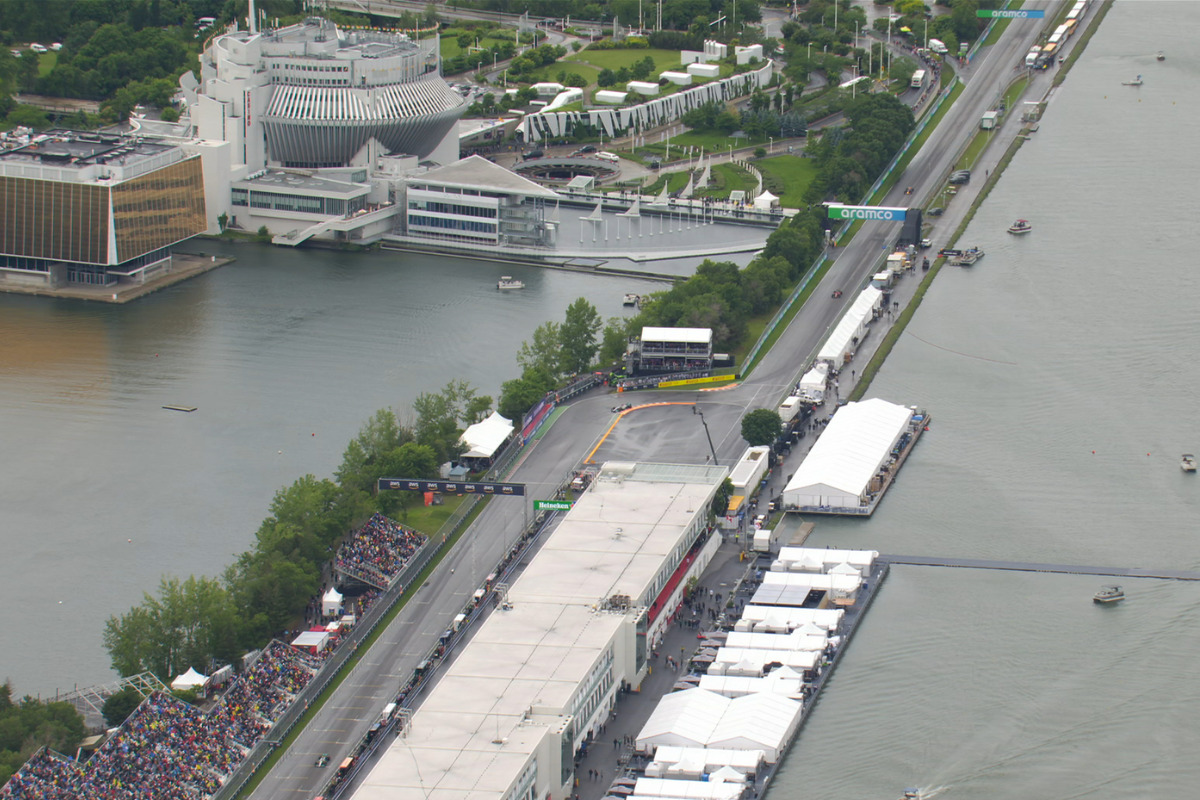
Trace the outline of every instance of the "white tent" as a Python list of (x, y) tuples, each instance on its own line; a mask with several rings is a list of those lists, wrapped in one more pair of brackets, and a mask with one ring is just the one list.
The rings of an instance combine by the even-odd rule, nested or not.
[(913, 418), (913, 410), (875, 398), (861, 402), (853, 402), (839, 409), (783, 491), (785, 507), (792, 509), (817, 508), (858, 508), (865, 502), (871, 483), (890, 456), (892, 449)]
[(798, 388), (800, 394), (820, 402), (824, 401), (824, 394), (827, 384), (827, 374), (828, 366), (827, 362), (817, 362), (812, 368), (804, 374), (800, 381)]
[(180, 691), (199, 688), (202, 689), (207, 683), (210, 678), (200, 673), (190, 666), (187, 671), (174, 679), (171, 684), (171, 689)]
[(878, 551), (868, 550), (854, 550), (784, 547), (780, 549), (779, 559), (771, 565), (771, 571), (812, 572), (831, 572), (835, 566), (846, 564), (856, 568), (864, 578), (869, 575), (872, 565), (879, 555)]
[(801, 699), (804, 682), (802, 677), (774, 677), (780, 673), (792, 671), (784, 667), (765, 677), (703, 675), (701, 679), (699, 688), (719, 693), (727, 697), (735, 698), (763, 693), (769, 693)]
[[(844, 613), (841, 609), (812, 609), (777, 607), (758, 606), (751, 604), (743, 609), (741, 619), (735, 624), (735, 631), (754, 632), (789, 632), (806, 623), (810, 623), (830, 632), (838, 627)], [(726, 638), (726, 645), (730, 643)]]
[(764, 760), (765, 754), (760, 750), (728, 750), (692, 747), (660, 746), (655, 750), (653, 762), (648, 765), (645, 772), (648, 777), (688, 777), (697, 778), (718, 768), (728, 766), (742, 773), (754, 773), (759, 770)]
[(639, 777), (635, 785), (634, 795), (644, 797), (657, 797), (684, 798), (688, 800), (736, 800), (744, 789), (740, 784), (730, 783)]
[(697, 687), (664, 696), (636, 738), (639, 749), (652, 746), (702, 747), (739, 750), (762, 750), (766, 761), (771, 764), (778, 760), (799, 723), (803, 709), (803, 703), (778, 694), (762, 693), (731, 699)]
[(328, 591), (322, 596), (322, 614), (327, 617), (341, 614), (342, 608), (343, 595), (337, 591), (336, 587), (330, 587)]
[(766, 754), (767, 761), (773, 763), (779, 759), (799, 724), (803, 710), (801, 702), (776, 694), (755, 694), (731, 700), (729, 710), (710, 739), (710, 745), (722, 748), (762, 749)]
[(779, 197), (773, 194), (769, 190), (765, 190), (754, 199), (753, 204), (756, 209), (763, 210), (769, 210), (779, 206)]
[(801, 671), (814, 668), (827, 642), (825, 636), (813, 638), (814, 648), (799, 650), (772, 650), (749, 648), (724, 647), (719, 649), (714, 660), (706, 670), (709, 675), (751, 676), (762, 676), (768, 664), (781, 664), (792, 669)]
[(467, 446), (468, 450), (462, 455), (466, 458), (491, 458), (512, 433), (514, 426), (511, 421), (503, 417), (494, 410), (489, 417), (467, 428), (460, 437), (460, 441)]
[(806, 651), (819, 651), (824, 649), (826, 645), (826, 637), (800, 634), (784, 634), (741, 632), (734, 631), (729, 634), (726, 644), (730, 648), (742, 648), (756, 650)]

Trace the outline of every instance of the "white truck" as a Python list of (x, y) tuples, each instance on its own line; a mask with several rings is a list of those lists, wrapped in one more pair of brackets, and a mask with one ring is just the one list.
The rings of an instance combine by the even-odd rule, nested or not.
[(1036, 66), (1041, 51), (1040, 47), (1035, 45), (1027, 54), (1025, 58), (1025, 67), (1031, 69)]
[(803, 398), (793, 395), (785, 399), (778, 408), (778, 412), (784, 429), (788, 428), (794, 419), (798, 416), (802, 409), (804, 404)]

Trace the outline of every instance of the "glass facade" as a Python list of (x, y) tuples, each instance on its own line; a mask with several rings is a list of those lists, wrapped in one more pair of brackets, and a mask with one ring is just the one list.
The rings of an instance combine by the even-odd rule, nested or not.
[(201, 233), (207, 229), (201, 159), (195, 156), (112, 187), (113, 217), (117, 243), (117, 263), (121, 263)]
[(272, 192), (256, 189), (234, 188), (231, 194), (232, 205), (237, 206), (318, 214), (330, 216), (352, 214), (366, 207), (366, 194), (350, 198), (311, 196)]
[(108, 223), (109, 187), (94, 185), (0, 176), (0, 254), (58, 261), (104, 264), (108, 261)]
[(497, 227), (495, 223), (478, 222), (471, 220), (465, 220), (453, 218), (431, 217), (420, 215), (410, 214), (408, 218), (410, 226), (417, 226), (435, 228), (460, 233), (476, 233), (495, 236)]

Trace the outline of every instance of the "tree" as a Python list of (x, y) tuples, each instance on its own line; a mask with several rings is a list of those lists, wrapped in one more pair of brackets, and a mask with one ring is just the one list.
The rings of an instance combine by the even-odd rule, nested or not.
[(560, 344), (559, 364), (563, 372), (570, 374), (580, 374), (590, 367), (598, 347), (597, 336), (602, 326), (601, 318), (594, 306), (583, 297), (579, 297), (567, 308), (564, 321), (559, 330)]
[(782, 428), (782, 419), (776, 411), (769, 409), (756, 409), (746, 414), (743, 418), (741, 425), (741, 435), (752, 446), (772, 445), (778, 438)]
[(606, 365), (615, 363), (623, 359), (627, 351), (628, 337), (628, 319), (620, 317), (611, 317), (607, 322), (603, 331), (599, 359), (601, 363)]
[(255, 237), (256, 241), (263, 243), (270, 243), (271, 239), (271, 235), (269, 230), (266, 225), (262, 225), (257, 231)]
[(468, 425), (474, 424), (481, 421), (487, 417), (491, 411), (493, 400), (492, 396), (484, 395), (480, 395), (472, 398), (466, 405), (463, 412), (463, 422)]
[(102, 715), (110, 727), (118, 727), (136, 710), (143, 700), (142, 695), (133, 688), (128, 687), (109, 696), (102, 706)]
[(710, 509), (713, 516), (717, 517), (721, 517), (725, 516), (728, 510), (730, 500), (734, 493), (734, 487), (730, 478), (725, 478), (718, 488), (714, 496)]
[(216, 662), (227, 663), (235, 657), (238, 615), (228, 592), (218, 580), (191, 576), (185, 582), (175, 578), (163, 578), (157, 596), (145, 595), (143, 603), (121, 617), (110, 617), (102, 637), (114, 668), (125, 677), (148, 669), (166, 683), (191, 665), (206, 670)]
[[(420, 478), (437, 478), (439, 459), (435, 450), (428, 445), (408, 443), (396, 449), (389, 458), (389, 472), (397, 477)], [(378, 504), (381, 513), (391, 516), (398, 511), (402, 517), (406, 517), (408, 505), (412, 499), (412, 492), (391, 490), (379, 492)]]
[(614, 71), (610, 68), (605, 67), (599, 71), (596, 81), (598, 86), (602, 88), (611, 86), (616, 83), (616, 76)]
[(534, 330), (532, 341), (523, 342), (517, 354), (517, 361), (523, 371), (538, 370), (549, 376), (553, 382), (563, 372), (560, 365), (559, 350), (561, 340), (560, 325), (552, 321), (548, 321)]

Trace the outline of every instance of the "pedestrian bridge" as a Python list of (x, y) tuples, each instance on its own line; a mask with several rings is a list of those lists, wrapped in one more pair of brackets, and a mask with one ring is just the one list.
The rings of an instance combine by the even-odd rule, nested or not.
[(1094, 566), (963, 558), (946, 558), (929, 556), (881, 555), (879, 559), (893, 565), (906, 565), (1036, 572), (1130, 578), (1151, 578), (1167, 580), (1200, 581), (1200, 571), (1131, 567)]

